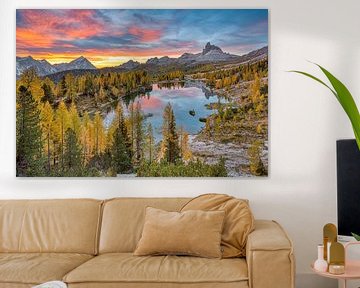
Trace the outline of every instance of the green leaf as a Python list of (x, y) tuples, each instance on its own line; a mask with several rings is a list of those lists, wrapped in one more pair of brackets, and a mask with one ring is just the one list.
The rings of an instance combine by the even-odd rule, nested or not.
[(360, 133), (360, 115), (358, 109), (354, 100), (351, 94), (344, 84), (324, 68), (316, 64), (322, 71), (327, 77), (337, 93), (339, 101), (349, 118), (353, 127), (354, 133), (360, 150), (360, 137), (359, 139)]
[(334, 90), (324, 82), (318, 78), (308, 73), (296, 70), (292, 70), (287, 72), (291, 72), (301, 74), (306, 76), (320, 83), (329, 89), (336, 97), (337, 99), (338, 97), (338, 96)]
[(360, 241), (360, 235), (353, 233), (351, 233), (354, 238), (358, 241)]
[(318, 78), (308, 73), (300, 71), (288, 71), (293, 72), (304, 75), (320, 83), (329, 89), (335, 96), (343, 108), (349, 119), (351, 123), (354, 133), (359, 150), (360, 150), (360, 115), (354, 99), (349, 91), (344, 84), (328, 71), (320, 65), (314, 64), (318, 66), (328, 79), (333, 87), (332, 88), (324, 82)]

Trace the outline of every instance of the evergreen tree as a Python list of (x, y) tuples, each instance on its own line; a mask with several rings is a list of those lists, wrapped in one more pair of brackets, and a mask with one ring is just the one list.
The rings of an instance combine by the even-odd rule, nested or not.
[(141, 113), (141, 106), (139, 102), (138, 102), (135, 108), (135, 116), (134, 114), (135, 122), (135, 152), (136, 162), (139, 163), (142, 157), (143, 153), (142, 148), (143, 150), (143, 133), (144, 135), (143, 128), (143, 117)]
[(153, 134), (153, 129), (151, 123), (149, 123), (147, 127), (146, 136), (146, 146), (147, 158), (150, 163), (152, 162), (154, 158), (155, 142)]
[(99, 111), (95, 113), (94, 121), (93, 126), (94, 124), (94, 139), (95, 151), (95, 155), (98, 155), (105, 151), (106, 144), (106, 140), (104, 127), (102, 118)]
[(43, 83), (42, 87), (44, 95), (41, 99), (41, 101), (45, 103), (46, 102), (53, 103), (54, 101), (54, 95), (53, 91), (51, 87), (48, 83)]
[(212, 128), (211, 124), (212, 118), (208, 117), (206, 120), (205, 129), (206, 135), (209, 137), (213, 136), (212, 135)]
[(72, 103), (69, 110), (70, 126), (71, 128), (75, 133), (78, 140), (80, 136), (81, 125), (81, 121), (75, 104), (73, 103)]
[(62, 101), (61, 101), (58, 108), (56, 112), (56, 129), (59, 145), (60, 143), (60, 154), (61, 166), (62, 170), (64, 167), (64, 163), (63, 159), (64, 155), (64, 151), (65, 133), (69, 127), (69, 116), (67, 108), (64, 102)]
[(77, 93), (76, 83), (74, 77), (72, 73), (67, 73), (64, 79), (65, 83), (66, 90), (65, 92), (65, 96), (72, 102), (76, 101)]
[(65, 171), (68, 171), (75, 172), (75, 175), (79, 175), (81, 171), (82, 166), (81, 153), (82, 153), (80, 145), (78, 143), (75, 131), (70, 128), (68, 128), (65, 134), (64, 165)]
[(179, 144), (178, 135), (176, 131), (176, 122), (174, 114), (172, 107), (170, 103), (168, 103), (164, 110), (163, 119), (163, 124), (162, 131), (163, 137), (162, 141), (164, 156), (165, 160), (169, 163), (175, 163), (180, 157), (180, 149)]
[(58, 97), (64, 97), (66, 95), (67, 89), (66, 80), (65, 76), (63, 76), (61, 82), (59, 84)]
[(112, 155), (112, 165), (117, 173), (127, 173), (132, 170), (132, 162), (131, 164), (132, 156), (132, 147), (128, 132), (127, 126), (125, 122), (125, 118), (123, 112), (122, 104), (120, 102), (116, 109), (116, 115), (111, 129), (114, 129), (113, 138), (111, 149)]
[(130, 158), (131, 160), (133, 155), (132, 150), (132, 145), (131, 140), (130, 140), (128, 131), (127, 126), (125, 122), (125, 118), (123, 113), (123, 109), (121, 103), (119, 103), (117, 109), (117, 115), (118, 128), (119, 128), (125, 143), (126, 151)]
[(17, 111), (16, 115), (17, 121), (16, 129), (17, 134), (16, 153), (16, 174), (19, 176), (41, 176), (43, 172), (42, 145), (41, 138), (40, 116), (40, 112), (37, 104), (28, 88), (24, 86), (20, 86), (17, 95)]
[(104, 101), (106, 97), (106, 93), (103, 85), (101, 85), (99, 91), (99, 99), (100, 101)]
[(40, 79), (37, 74), (36, 70), (33, 68), (31, 68), (24, 71), (19, 80), (18, 86), (23, 85), (32, 95), (32, 97), (38, 104), (44, 96), (44, 91), (42, 88), (42, 84)]
[(87, 163), (92, 155), (92, 151), (93, 143), (91, 135), (92, 135), (91, 130), (92, 132), (92, 122), (89, 115), (87, 111), (84, 114), (82, 121), (81, 130), (81, 142), (83, 149), (83, 159), (84, 163)]
[(94, 96), (96, 91), (95, 86), (92, 75), (91, 74), (87, 74), (85, 80), (84, 94), (86, 94), (88, 96)]
[(112, 149), (112, 165), (115, 170), (117, 174), (124, 173), (129, 173), (132, 169), (131, 158), (131, 154), (129, 154), (129, 150), (126, 144), (126, 140), (121, 129), (119, 128), (115, 129), (114, 141), (111, 151)]
[(133, 102), (129, 104), (129, 115), (128, 119), (129, 127), (129, 132), (131, 144), (131, 149), (134, 153), (135, 148), (134, 150), (135, 132), (135, 121), (134, 104)]
[(187, 161), (191, 160), (192, 156), (192, 153), (188, 143), (189, 139), (189, 136), (187, 132), (181, 127), (179, 132), (180, 138), (180, 154), (181, 158), (185, 161)]
[(47, 172), (49, 175), (51, 168), (51, 149), (50, 145), (51, 141), (52, 133), (54, 118), (54, 113), (52, 108), (48, 101), (46, 102), (43, 107), (41, 113), (41, 120), (43, 132), (45, 136), (46, 146), (45, 150), (47, 155)]
[(251, 85), (251, 99), (254, 106), (257, 105), (260, 100), (260, 78), (259, 78), (257, 73), (255, 73), (254, 77), (254, 81)]
[(77, 79), (77, 92), (80, 93), (84, 93), (85, 89), (85, 82), (86, 78), (83, 74), (82, 76), (79, 76), (75, 79)]
[(261, 152), (261, 142), (259, 141), (255, 141), (251, 146), (248, 151), (249, 158), (250, 162), (250, 173), (256, 176), (260, 176), (267, 175), (267, 172), (265, 167), (262, 161), (260, 156)]

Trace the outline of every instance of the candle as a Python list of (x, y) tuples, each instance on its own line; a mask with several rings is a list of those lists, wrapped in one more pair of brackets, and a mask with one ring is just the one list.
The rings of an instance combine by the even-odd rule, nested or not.
[(345, 272), (345, 267), (344, 265), (340, 265), (333, 264), (329, 265), (329, 273), (337, 275), (340, 274), (344, 274)]

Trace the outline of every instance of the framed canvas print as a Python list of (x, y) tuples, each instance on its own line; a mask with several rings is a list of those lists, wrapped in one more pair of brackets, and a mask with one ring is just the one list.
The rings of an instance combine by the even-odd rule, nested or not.
[(16, 17), (16, 176), (21, 177), (256, 177), (268, 176), (268, 13), (267, 9), (195, 10), (134, 10), (114, 9), (100, 10), (68, 9), (18, 9)]

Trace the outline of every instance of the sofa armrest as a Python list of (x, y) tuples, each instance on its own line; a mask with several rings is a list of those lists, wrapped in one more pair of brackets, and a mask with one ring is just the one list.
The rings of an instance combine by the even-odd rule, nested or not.
[(255, 220), (255, 229), (248, 237), (246, 251), (246, 258), (248, 266), (249, 280), (249, 288), (266, 288), (270, 287), (283, 288), (294, 288), (295, 262), (293, 252), (293, 246), (291, 241), (282, 227), (277, 222), (268, 220)]

